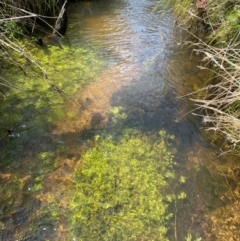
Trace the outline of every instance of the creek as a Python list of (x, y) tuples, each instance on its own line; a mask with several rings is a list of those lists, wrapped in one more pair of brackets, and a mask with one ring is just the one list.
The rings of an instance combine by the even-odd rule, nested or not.
[[(69, 7), (69, 24), (67, 33), (62, 42), (62, 47), (50, 45), (42, 47), (29, 43), (24, 44), (32, 49), (32, 55), (36, 57), (48, 74), (48, 79), (43, 79), (41, 73), (31, 71), (35, 67), (25, 64), (25, 75), (18, 70), (4, 73), (11, 79), (18, 79), (18, 89), (10, 92), (8, 98), (2, 98), (4, 104), (1, 111), (1, 160), (0, 241), (67, 240), (182, 240), (202, 237), (202, 240), (214, 240), (214, 234), (209, 233), (210, 222), (215, 220), (208, 215), (225, 205), (229, 185), (223, 176), (217, 177), (212, 170), (215, 164), (224, 161), (216, 156), (221, 147), (211, 145), (204, 130), (201, 118), (191, 113), (195, 107), (187, 94), (201, 88), (209, 77), (209, 72), (195, 67), (201, 64), (199, 56), (187, 47), (183, 46), (184, 33), (174, 27), (174, 20), (170, 13), (162, 15), (161, 6), (158, 10), (152, 11), (159, 1), (141, 0), (108, 0), (100, 1), (72, 3)], [(157, 190), (149, 202), (149, 211), (133, 198), (144, 200), (150, 199), (151, 187), (159, 173), (152, 174), (147, 172), (153, 167), (147, 165), (156, 162), (160, 155), (172, 162), (164, 167), (158, 166), (159, 170), (168, 173), (160, 187), (161, 192), (166, 192), (167, 200)], [(88, 172), (83, 162), (94, 155), (96, 160), (101, 155), (100, 160), (111, 159), (115, 164), (109, 168), (116, 174), (105, 179), (96, 179), (108, 175), (98, 170), (88, 178)], [(171, 216), (160, 221), (151, 211), (151, 201), (155, 202), (155, 198), (164, 199), (164, 204), (170, 202), (163, 214)], [(131, 179), (130, 195), (119, 187), (124, 184), (123, 178), (135, 175), (140, 187)], [(116, 202), (114, 198), (104, 202), (112, 187), (105, 188), (111, 179), (115, 180), (115, 191), (118, 197)], [(142, 210), (142, 216), (136, 216), (133, 209), (128, 217), (127, 203)], [(138, 155), (143, 160), (144, 166), (132, 162), (124, 159), (127, 154), (132, 161)], [(124, 160), (116, 170), (115, 154)], [(95, 204), (87, 203), (91, 198), (102, 205), (97, 209)], [(138, 180), (138, 173), (149, 178), (146, 185), (143, 177)], [(99, 202), (97, 191), (102, 189), (104, 191)], [(101, 161), (97, 165), (108, 170)], [(156, 231), (158, 226), (167, 230)], [(117, 217), (123, 221), (111, 221)], [(86, 195), (78, 196), (81, 191)], [(168, 177), (171, 180), (167, 188)], [(145, 224), (141, 219), (149, 220)], [(162, 139), (159, 143), (159, 132)], [(159, 204), (154, 203), (156, 210)], [(150, 234), (144, 231), (149, 228)], [(82, 168), (87, 171), (78, 172)], [(83, 189), (89, 185), (91, 189)], [(125, 195), (130, 198), (121, 199)], [(78, 210), (82, 211), (78, 218)], [(133, 229), (138, 226), (142, 230)], [(78, 183), (85, 183), (84, 187)]]

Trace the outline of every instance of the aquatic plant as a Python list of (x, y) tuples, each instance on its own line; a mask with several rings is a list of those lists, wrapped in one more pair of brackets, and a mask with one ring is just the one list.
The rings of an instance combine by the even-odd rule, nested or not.
[(42, 152), (38, 154), (38, 156), (40, 163), (38, 166), (39, 167), (38, 169), (39, 173), (44, 174), (57, 168), (57, 164), (56, 164), (54, 159), (55, 159), (56, 156), (54, 152)]
[(34, 184), (32, 189), (30, 190), (33, 192), (38, 192), (42, 190), (43, 188), (43, 182), (44, 176), (43, 174), (39, 176), (37, 176), (34, 180)]
[[(25, 74), (19, 69), (14, 70), (10, 69), (5, 71), (5, 78), (15, 83), (15, 88), (8, 89), (5, 97), (1, 95), (3, 105), (0, 114), (0, 126), (1, 138), (6, 134), (6, 130), (10, 128), (16, 133), (26, 130), (37, 125), (45, 125), (59, 119), (63, 118), (64, 114), (63, 107), (64, 103), (71, 102), (79, 109), (80, 105), (74, 101), (73, 96), (82, 86), (92, 80), (96, 74), (103, 67), (104, 63), (97, 58), (95, 48), (87, 49), (81, 46), (76, 46), (72, 48), (69, 46), (64, 46), (62, 50), (57, 46), (49, 46), (45, 48), (37, 48), (33, 43), (25, 41), (21, 41), (21, 45), (28, 49), (32, 49), (31, 56), (37, 59), (41, 59), (41, 65), (48, 73), (48, 79), (43, 79), (38, 73), (33, 71), (35, 69), (31, 64), (24, 67)], [(25, 128), (20, 127), (25, 125)], [(75, 62), (77, 58), (79, 61)], [(69, 81), (71, 79), (71, 85)]]
[(199, 238), (193, 239), (191, 234), (187, 234), (189, 235), (184, 239), (187, 241), (200, 241), (203, 239)]
[(70, 203), (71, 223), (72, 236), (79, 240), (167, 240), (166, 233), (168, 229), (167, 223), (173, 214), (168, 212), (168, 204), (177, 197), (169, 189), (171, 183), (175, 176), (173, 168), (175, 164), (173, 160), (173, 156), (169, 150), (168, 140), (173, 138), (164, 131), (160, 131), (157, 141), (151, 141), (148, 137), (143, 135), (136, 130), (125, 130), (122, 136), (116, 139), (113, 135), (96, 136), (96, 146), (88, 151), (83, 155), (82, 166), (75, 170), (74, 179), (72, 186), (73, 190), (73, 196)]

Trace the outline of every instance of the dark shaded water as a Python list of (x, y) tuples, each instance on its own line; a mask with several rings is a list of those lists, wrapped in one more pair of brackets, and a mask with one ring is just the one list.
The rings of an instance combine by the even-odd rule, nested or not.
[[(2, 195), (0, 215), (0, 240), (4, 241), (15, 240), (83, 240), (70, 235), (70, 229), (66, 217), (71, 193), (68, 187), (71, 182), (73, 171), (81, 165), (81, 156), (84, 150), (89, 149), (94, 145), (93, 136), (101, 130), (111, 128), (120, 133), (123, 128), (134, 128), (139, 130), (142, 134), (151, 136), (163, 129), (168, 133), (175, 136), (173, 143), (175, 159), (178, 164), (176, 168), (177, 175), (183, 175), (188, 180), (183, 189), (188, 197), (179, 206), (171, 207), (171, 211), (175, 216), (169, 236), (170, 240), (182, 240), (190, 233), (195, 237), (205, 237), (205, 240), (215, 240), (208, 231), (207, 205), (211, 205), (210, 198), (216, 205), (213, 209), (223, 204), (217, 202), (211, 194), (220, 193), (227, 189), (224, 185), (217, 190), (209, 184), (213, 181), (213, 175), (203, 165), (217, 160), (215, 152), (204, 139), (201, 120), (190, 113), (194, 107), (186, 94), (201, 87), (208, 76), (207, 72), (200, 72), (196, 66), (200, 64), (198, 56), (194, 55), (190, 49), (182, 47), (182, 32), (173, 28), (173, 17), (167, 14), (160, 18), (161, 10), (152, 12), (157, 2), (148, 0), (124, 0), (107, 1), (75, 3), (69, 7), (69, 26), (66, 37), (63, 41), (63, 50), (49, 46), (48, 51), (41, 54), (56, 58), (53, 73), (58, 79), (65, 78), (63, 88), (73, 85), (80, 89), (75, 96), (71, 96), (71, 88), (65, 101), (63, 117), (47, 126), (47, 132), (43, 129), (37, 131), (36, 126), (27, 131), (11, 137), (11, 142), (4, 137), (2, 141), (18, 160), (11, 165), (3, 166), (1, 173), (1, 189)], [(88, 77), (88, 81), (83, 82), (82, 77), (85, 70), (81, 72), (81, 57), (88, 52), (92, 52), (96, 61), (89, 59), (85, 61), (90, 66), (86, 71), (91, 72), (98, 61), (102, 61), (104, 66), (98, 74)], [(127, 116), (118, 125), (109, 119), (109, 110), (115, 107)], [(65, 51), (59, 62), (59, 55), (53, 56), (60, 51)], [(79, 46), (84, 46), (85, 52), (79, 51)], [(17, 154), (12, 150), (18, 146)], [(52, 113), (46, 112), (46, 117)]]

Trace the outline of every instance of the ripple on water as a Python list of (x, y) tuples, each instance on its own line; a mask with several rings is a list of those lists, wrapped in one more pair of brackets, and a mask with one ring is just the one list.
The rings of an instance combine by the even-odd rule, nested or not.
[[(189, 101), (180, 102), (177, 98), (185, 93), (186, 87), (193, 90), (193, 85), (200, 85), (201, 77), (189, 77), (198, 72), (193, 67), (194, 63), (189, 62), (189, 53), (181, 55), (182, 59), (176, 58), (176, 50), (171, 45), (175, 45), (172, 34), (172, 19), (169, 14), (159, 19), (159, 12), (151, 13), (158, 1), (142, 0), (125, 1), (109, 0), (85, 5), (84, 10), (81, 3), (75, 3), (69, 7), (70, 24), (65, 41), (70, 46), (59, 51), (67, 51), (66, 55), (60, 55), (59, 59), (60, 63), (50, 67), (60, 80), (64, 76), (64, 87), (71, 86), (81, 81), (83, 73), (79, 70), (82, 66), (79, 59), (79, 55), (83, 56), (87, 55), (89, 49), (95, 51), (91, 59), (96, 57), (107, 62), (107, 67), (95, 77), (93, 81), (83, 86), (73, 98), (77, 105), (70, 101), (65, 108), (68, 118), (53, 124), (50, 140), (40, 147), (36, 143), (30, 156), (41, 149), (48, 150), (54, 149), (56, 156), (50, 161), (60, 163), (56, 170), (46, 174), (44, 186), (42, 192), (37, 195), (37, 201), (41, 200), (44, 204), (51, 201), (50, 209), (45, 209), (44, 215), (38, 215), (38, 210), (45, 205), (35, 204), (28, 200), (26, 206), (21, 203), (7, 220), (16, 232), (10, 230), (0, 231), (0, 240), (6, 241), (13, 240), (16, 233), (21, 232), (21, 240), (42, 240), (47, 238), (54, 240), (51, 235), (56, 231), (59, 240), (67, 240), (66, 235), (68, 227), (65, 215), (62, 211), (68, 208), (68, 190), (73, 170), (76, 165), (80, 165), (81, 153), (93, 145), (90, 141), (96, 130), (106, 127), (109, 123), (108, 111), (113, 107), (121, 107), (120, 110), (127, 114), (126, 127), (136, 127), (143, 131), (148, 132), (159, 131), (162, 127), (177, 137), (176, 142), (179, 148), (179, 163), (186, 158), (186, 153), (190, 156), (190, 150), (199, 138), (191, 117), (182, 118), (189, 110)], [(54, 212), (52, 211), (60, 210), (60, 214), (54, 213), (60, 219), (54, 219), (50, 222), (47, 215)], [(60, 53), (50, 48), (45, 57), (51, 58), (52, 54)], [(192, 162), (197, 161), (196, 167), (202, 160), (194, 156), (190, 158)], [(25, 226), (30, 225), (35, 231), (31, 234)], [(89, 69), (94, 68), (95, 62), (89, 61)], [(61, 65), (67, 61), (71, 62), (71, 67)], [(78, 51), (82, 44), (86, 49)], [(29, 172), (30, 168), (26, 168), (22, 172)], [(204, 156), (201, 152), (195, 155)], [(47, 93), (44, 89), (42, 96)], [(123, 128), (121, 125), (115, 128)], [(49, 91), (49, 87), (45, 88)]]

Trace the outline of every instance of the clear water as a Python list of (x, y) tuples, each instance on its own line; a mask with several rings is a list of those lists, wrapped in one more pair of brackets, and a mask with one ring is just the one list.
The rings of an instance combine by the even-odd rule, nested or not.
[[(204, 138), (201, 120), (190, 113), (194, 107), (186, 94), (199, 88), (208, 77), (208, 72), (200, 72), (198, 68), (199, 58), (192, 53), (190, 49), (182, 47), (182, 33), (174, 28), (173, 17), (169, 14), (161, 15), (161, 9), (152, 12), (158, 1), (142, 0), (110, 0), (104, 1), (73, 3), (69, 8), (69, 26), (61, 47), (49, 45), (43, 48), (34, 47), (33, 54), (42, 60), (42, 65), (49, 74), (48, 81), (29, 71), (28, 77), (17, 73), (23, 93), (15, 92), (2, 111), (2, 117), (9, 120), (8, 124), (2, 121), (2, 129), (1, 148), (2, 152), (1, 179), (0, 241), (20, 240), (149, 240), (149, 237), (139, 234), (135, 238), (126, 232), (124, 236), (104, 237), (103, 232), (98, 236), (85, 236), (79, 230), (76, 207), (80, 209), (76, 192), (80, 190), (76, 183), (77, 170), (81, 170), (86, 151), (95, 150), (96, 138), (112, 134), (117, 155), (124, 155), (117, 148), (124, 133), (130, 130), (129, 139), (145, 141), (147, 146), (151, 143), (158, 143), (158, 134), (162, 129), (169, 135), (174, 136), (174, 140), (167, 138), (165, 144), (177, 164), (170, 168), (177, 178), (184, 177), (181, 185), (171, 181), (171, 194), (178, 195), (184, 193), (185, 199), (172, 201), (167, 212), (173, 214), (170, 219), (164, 221), (167, 231), (164, 236), (170, 240), (182, 240), (190, 234), (194, 237), (206, 237), (209, 210), (206, 204), (216, 207), (220, 205), (211, 194), (217, 190), (211, 184), (214, 176), (203, 165), (217, 160), (215, 152)], [(159, 237), (153, 232), (150, 237), (154, 240), (164, 240)], [(223, 183), (218, 191), (227, 189)], [(59, 87), (63, 92), (54, 90), (54, 86)], [(121, 205), (114, 205), (120, 210)], [(5, 133), (10, 129), (12, 133)], [(133, 149), (139, 146), (133, 145)], [(92, 233), (100, 231), (96, 229)], [(131, 156), (135, 155), (133, 150)], [(82, 222), (79, 226), (84, 226)], [(124, 233), (122, 229), (119, 233)]]

